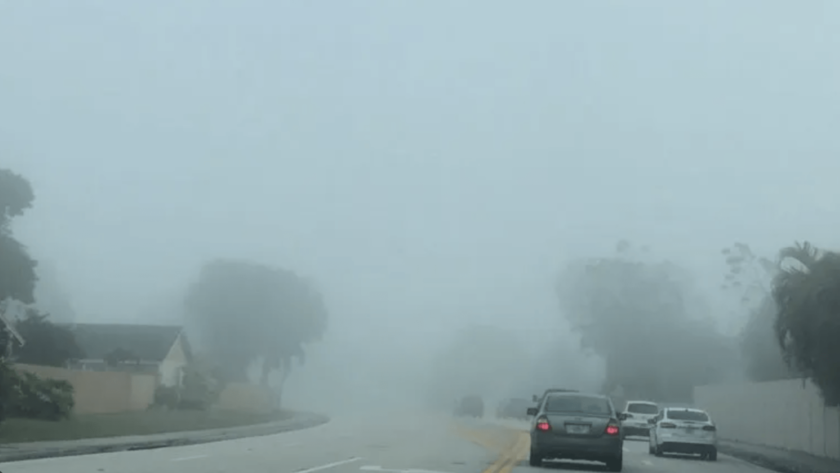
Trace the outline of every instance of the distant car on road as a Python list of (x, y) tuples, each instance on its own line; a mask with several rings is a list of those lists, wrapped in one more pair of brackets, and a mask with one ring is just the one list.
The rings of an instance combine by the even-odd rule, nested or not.
[(704, 459), (711, 461), (717, 461), (717, 434), (716, 427), (708, 413), (700, 409), (692, 408), (671, 408), (663, 408), (654, 418), (650, 420), (651, 426), (649, 433), (649, 453), (658, 456), (668, 453), (699, 454)]
[(456, 403), (454, 415), (459, 416), (469, 416), (481, 418), (484, 414), (484, 403), (482, 398), (477, 395), (468, 395), (455, 402)]
[(644, 436), (648, 436), (651, 425), (648, 420), (655, 417), (659, 412), (660, 408), (656, 403), (647, 401), (627, 401), (623, 410), (624, 418), (622, 421), (625, 436), (631, 436), (635, 435)]
[(609, 398), (603, 395), (574, 392), (553, 392), (546, 395), (537, 407), (527, 408), (527, 414), (534, 416), (530, 429), (531, 445), (529, 462), (531, 466), (541, 466), (544, 459), (565, 459), (604, 462), (609, 471), (618, 472), (622, 471), (623, 459), (623, 435), (620, 422), (620, 416)]
[(528, 419), (527, 410), (528, 408), (533, 406), (532, 402), (526, 399), (518, 398), (510, 398), (502, 401), (499, 405), (496, 412), (496, 417), (502, 419), (506, 418), (519, 419)]

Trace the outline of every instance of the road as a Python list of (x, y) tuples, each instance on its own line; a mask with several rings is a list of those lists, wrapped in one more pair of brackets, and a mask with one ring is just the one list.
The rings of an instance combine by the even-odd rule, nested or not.
[[(473, 420), (456, 422), (446, 416), (412, 414), (404, 412), (380, 412), (375, 415), (340, 416), (319, 427), (269, 436), (171, 448), (36, 460), (0, 464), (2, 473), (175, 473), (373, 473), (531, 473), (550, 471), (559, 468), (583, 471), (604, 471), (600, 464), (566, 462), (537, 469), (527, 465), (528, 439), (523, 424)], [(654, 473), (765, 473), (769, 471), (721, 454), (717, 462), (706, 462), (688, 458), (674, 457), (657, 458), (649, 455), (645, 441), (626, 441), (625, 446), (625, 472)]]

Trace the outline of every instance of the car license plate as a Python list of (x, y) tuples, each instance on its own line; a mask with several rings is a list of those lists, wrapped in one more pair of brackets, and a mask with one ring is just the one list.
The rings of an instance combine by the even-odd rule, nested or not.
[(590, 429), (590, 425), (574, 424), (566, 424), (566, 431), (571, 434), (588, 434)]

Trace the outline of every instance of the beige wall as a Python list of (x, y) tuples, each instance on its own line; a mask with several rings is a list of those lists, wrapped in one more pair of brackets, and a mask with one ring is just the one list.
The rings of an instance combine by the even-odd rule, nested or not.
[(145, 409), (154, 401), (154, 392), (157, 382), (156, 375), (125, 372), (78, 371), (52, 367), (18, 364), (14, 368), (23, 371), (27, 371), (42, 377), (69, 381), (74, 388), (75, 413), (80, 414), (103, 413), (113, 413)]
[(181, 382), (181, 376), (183, 368), (187, 365), (187, 360), (185, 352), (183, 348), (183, 333), (177, 337), (177, 338), (166, 357), (161, 363), (159, 367), (160, 379), (161, 384), (167, 386), (179, 386)]
[(840, 459), (840, 409), (825, 407), (817, 389), (810, 381), (794, 380), (773, 381), (773, 382), (704, 386), (694, 388), (694, 405), (708, 411), (718, 426), (720, 438), (803, 451), (816, 455)]
[(220, 394), (217, 404), (218, 408), (225, 409), (256, 412), (267, 412), (271, 410), (271, 397), (269, 389), (255, 385), (243, 383), (228, 383)]

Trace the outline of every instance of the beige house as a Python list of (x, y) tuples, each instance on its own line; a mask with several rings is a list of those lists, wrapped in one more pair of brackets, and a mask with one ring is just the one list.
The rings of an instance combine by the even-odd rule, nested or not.
[(191, 350), (182, 327), (175, 326), (118, 324), (73, 324), (68, 326), (75, 336), (76, 342), (85, 354), (84, 358), (70, 363), (70, 369), (90, 371), (124, 371), (153, 374), (157, 376), (158, 384), (165, 386), (178, 386), (182, 384), (185, 367), (191, 358)]

